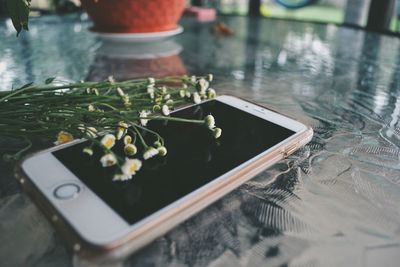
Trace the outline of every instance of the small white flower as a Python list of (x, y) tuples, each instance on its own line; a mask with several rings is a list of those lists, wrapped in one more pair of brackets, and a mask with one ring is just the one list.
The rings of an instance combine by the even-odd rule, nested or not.
[(126, 181), (131, 179), (133, 177), (125, 174), (115, 174), (113, 177), (112, 181)]
[(213, 74), (208, 74), (207, 77), (208, 81), (211, 82), (213, 81)]
[(108, 76), (107, 80), (112, 84), (116, 83), (115, 82), (115, 80), (113, 76)]
[(205, 123), (208, 128), (211, 129), (215, 128), (215, 120), (213, 116), (211, 115), (207, 115), (204, 120)]
[(222, 129), (220, 128), (215, 128), (211, 130), (213, 131), (213, 134), (215, 139), (217, 139), (221, 136), (222, 132)]
[[(69, 133), (65, 131), (60, 131), (57, 136), (57, 141), (54, 143), (57, 145), (66, 143), (71, 141), (74, 140), (74, 137)], [(23, 130), (22, 128), (21, 131)]]
[(212, 99), (216, 97), (217, 95), (215, 90), (211, 88), (208, 88), (207, 92), (208, 98)]
[(154, 85), (155, 83), (155, 79), (153, 77), (149, 77), (148, 79), (148, 83), (151, 85)]
[(150, 92), (152, 93), (149, 93), (150, 98), (153, 99), (155, 98), (155, 96), (154, 92)]
[(192, 83), (196, 83), (197, 77), (193, 75), (193, 76), (190, 77), (190, 79)]
[(173, 106), (174, 102), (172, 99), (170, 99), (166, 101), (166, 104), (169, 106)]
[(116, 137), (112, 134), (107, 134), (102, 138), (101, 143), (104, 147), (108, 149), (112, 148), (115, 144)]
[(86, 147), (83, 149), (83, 153), (88, 154), (86, 155), (92, 156), (93, 155), (93, 151), (92, 148), (88, 147)]
[(194, 92), (193, 95), (193, 101), (196, 105), (197, 104), (201, 103), (201, 98), (199, 94), (200, 93)]
[(167, 90), (166, 86), (162, 86), (161, 88), (161, 92), (164, 94), (168, 93), (167, 92)]
[(154, 85), (151, 84), (147, 86), (147, 93), (152, 94), (154, 94)]
[(168, 116), (170, 113), (170, 111), (168, 105), (163, 105), (162, 108), (162, 113), (164, 116)]
[(124, 139), (123, 140), (123, 141), (125, 145), (133, 143), (132, 142), (132, 137), (129, 135), (125, 135)]
[(132, 159), (126, 158), (124, 163), (121, 168), (123, 174), (124, 174), (131, 177), (132, 175), (136, 174), (137, 171), (139, 171), (142, 165), (142, 162), (138, 159)]
[(209, 86), (209, 82), (207, 81), (203, 78), (202, 78), (198, 80), (197, 87), (200, 94), (205, 94), (205, 93)]
[(165, 156), (167, 154), (167, 150), (166, 147), (162, 146), (161, 146), (157, 148), (158, 150), (158, 154), (161, 156)]
[(170, 94), (166, 94), (164, 97), (164, 100), (169, 100), (171, 96)]
[(146, 160), (151, 158), (157, 155), (159, 152), (156, 148), (149, 146), (146, 150), (143, 155), (143, 158)]
[(181, 98), (184, 98), (186, 94), (186, 91), (182, 89), (182, 90), (179, 91), (179, 94)]
[(100, 160), (101, 163), (103, 167), (109, 167), (115, 165), (117, 162), (115, 155), (111, 153), (106, 153), (108, 154), (103, 155)]
[(140, 122), (142, 126), (146, 126), (148, 122), (148, 119), (146, 119), (147, 117), (150, 113), (149, 111), (143, 110), (140, 113), (139, 111)]
[(126, 134), (129, 126), (128, 125), (128, 124), (122, 121), (121, 120), (118, 124), (117, 130), (116, 139), (119, 140)]
[(124, 151), (126, 155), (131, 156), (135, 155), (137, 152), (137, 147), (133, 144), (129, 144), (131, 143), (127, 144), (124, 147)]
[(96, 107), (95, 109), (94, 105), (90, 104), (88, 106), (88, 110), (89, 112), (93, 112), (96, 111)]
[(191, 98), (191, 93), (188, 91), (186, 91), (185, 95), (187, 98)]

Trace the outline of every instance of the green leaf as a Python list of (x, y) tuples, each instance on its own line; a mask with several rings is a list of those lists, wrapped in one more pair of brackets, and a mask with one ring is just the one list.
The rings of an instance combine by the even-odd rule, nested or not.
[(45, 84), (49, 84), (53, 82), (54, 81), (56, 77), (53, 77), (49, 78), (45, 80)]
[(17, 37), (23, 28), (25, 30), (29, 31), (28, 25), (30, 6), (30, 1), (32, 0), (6, 0), (8, 11), (13, 24), (17, 32)]

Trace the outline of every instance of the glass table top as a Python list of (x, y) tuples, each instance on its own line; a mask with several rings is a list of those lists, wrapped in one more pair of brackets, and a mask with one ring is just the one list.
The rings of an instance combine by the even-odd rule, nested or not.
[[(8, 90), (32, 81), (42, 83), (46, 78), (56, 76), (66, 80), (101, 80), (113, 75), (117, 80), (137, 77), (213, 73), (215, 78), (213, 85), (220, 94), (229, 94), (245, 98), (288, 114), (313, 127), (316, 134), (310, 143), (293, 155), (264, 171), (242, 186), (169, 232), (116, 266), (375, 266), (398, 266), (400, 253), (400, 40), (394, 37), (338, 26), (241, 17), (221, 17), (236, 33), (229, 37), (217, 36), (212, 33), (212, 23), (200, 23), (190, 20), (182, 20), (183, 33), (173, 38), (149, 44), (116, 44), (104, 43), (88, 30), (90, 23), (84, 13), (60, 17), (48, 16), (32, 19), (29, 32), (17, 38), (9, 20), (0, 20), (0, 90)], [(67, 251), (61, 239), (30, 199), (22, 193), (13, 176), (13, 165), (1, 161), (0, 184), (0, 261), (5, 266), (81, 266), (87, 264)], [(7, 145), (0, 141), (0, 147)]]

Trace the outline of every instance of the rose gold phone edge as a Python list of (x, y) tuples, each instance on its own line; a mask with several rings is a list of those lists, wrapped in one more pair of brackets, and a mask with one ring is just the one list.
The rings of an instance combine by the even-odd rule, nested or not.
[[(263, 170), (293, 153), (299, 148), (309, 142), (313, 135), (313, 129), (303, 124), (306, 130), (297, 133), (283, 141), (291, 141), (282, 144), (276, 147), (264, 156), (248, 164), (229, 176), (209, 190), (200, 192), (189, 201), (185, 202), (162, 214), (158, 217), (127, 234), (125, 237), (103, 246), (94, 245), (84, 240), (74, 228), (51, 203), (47, 198), (31, 180), (22, 167), (22, 163), (26, 160), (39, 154), (55, 151), (74, 144), (75, 142), (55, 147), (38, 152), (31, 155), (22, 160), (16, 167), (16, 177), (20, 183), (23, 189), (40, 208), (49, 220), (68, 243), (68, 248), (72, 249), (81, 257), (97, 261), (111, 261), (120, 259), (143, 247), (164, 234), (180, 223), (233, 190)], [(271, 109), (246, 100), (241, 100), (269, 111), (282, 115), (287, 118), (298, 122), (289, 116), (280, 113)]]

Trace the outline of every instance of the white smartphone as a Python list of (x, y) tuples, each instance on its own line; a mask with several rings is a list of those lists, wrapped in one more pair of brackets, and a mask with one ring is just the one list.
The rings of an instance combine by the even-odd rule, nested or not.
[(218, 127), (222, 128), (222, 136), (218, 139), (211, 138), (208, 130), (201, 126), (176, 122), (150, 121), (149, 128), (159, 131), (165, 139), (168, 152), (167, 157), (144, 161), (142, 168), (131, 180), (123, 182), (112, 182), (112, 174), (100, 165), (98, 156), (87, 157), (82, 151), (86, 141), (81, 140), (49, 149), (33, 155), (22, 161), (17, 170), (17, 177), (25, 189), (38, 204), (75, 251), (83, 257), (118, 259), (142, 247), (254, 176), (262, 170), (292, 153), (311, 140), (313, 133), (311, 128), (295, 120), (266, 108), (235, 97), (223, 95), (211, 100), (175, 111), (171, 116), (201, 119), (210, 113), (215, 117)]

